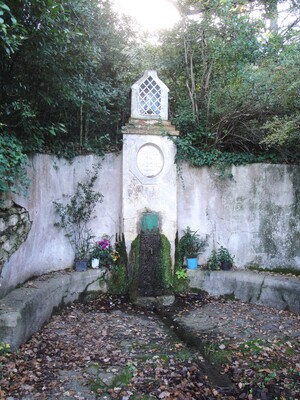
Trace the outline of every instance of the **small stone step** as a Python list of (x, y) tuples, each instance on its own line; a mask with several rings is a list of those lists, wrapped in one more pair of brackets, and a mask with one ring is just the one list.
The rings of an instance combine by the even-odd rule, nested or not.
[(166, 296), (148, 297), (138, 297), (132, 302), (136, 305), (150, 309), (153, 309), (159, 307), (165, 306), (169, 306), (173, 304), (175, 300), (175, 296), (173, 295), (164, 295)]

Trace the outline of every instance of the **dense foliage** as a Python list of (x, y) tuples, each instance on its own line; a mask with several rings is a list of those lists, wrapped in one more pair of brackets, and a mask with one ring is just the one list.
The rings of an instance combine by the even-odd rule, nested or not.
[(106, 134), (116, 145), (118, 141), (118, 123), (121, 118), (121, 113), (125, 106), (128, 87), (124, 90), (127, 74), (127, 69), (130, 65), (128, 50), (133, 34), (125, 23), (121, 24), (111, 8), (110, 2), (95, 0), (56, 1), (52, 0), (34, 1), (19, 0), (10, 5), (10, 13), (15, 16), (13, 21), (19, 21), (14, 28), (22, 33), (8, 49), (7, 45), (2, 48), (1, 79), (1, 121), (5, 128), (22, 140), (25, 150), (44, 151), (55, 145), (57, 155), (63, 150), (63, 146), (92, 146)]
[(173, 95), (171, 106), (171, 114), (182, 135), (177, 142), (178, 146), (178, 159), (187, 159), (195, 165), (211, 165), (217, 163), (225, 164), (270, 161), (299, 162), (300, 157), (300, 89), (299, 68), (300, 64), (299, 19), (300, 1), (272, 1), (220, 0), (179, 0), (174, 2), (181, 8), (182, 21), (174, 30), (161, 34), (162, 47), (158, 50), (162, 59), (158, 66)]
[(71, 157), (81, 152), (92, 151), (102, 154), (119, 148), (121, 139), (119, 127), (127, 112), (127, 101), (130, 83), (137, 75), (135, 68), (131, 62), (131, 52), (134, 45), (135, 34), (126, 19), (120, 20), (112, 9), (110, 0), (17, 0), (13, 2), (0, 0), (0, 132), (2, 142), (11, 141), (20, 145), (23, 152), (50, 152), (62, 156)]
[[(11, 190), (14, 192), (21, 192), (25, 193), (29, 183), (26, 174), (25, 169), (27, 158), (22, 149), (21, 143), (17, 141), (14, 136), (4, 135), (0, 135), (0, 193), (5, 193)], [(0, 206), (2, 203), (1, 198), (0, 200)]]
[(0, 0), (0, 125), (1, 145), (0, 164), (3, 171), (0, 177), (0, 192), (8, 191), (24, 166), (25, 152), (46, 152), (71, 157), (79, 153), (94, 151), (99, 154), (120, 149), (121, 143), (120, 126), (125, 122), (129, 112), (129, 87), (142, 73), (144, 69), (157, 69), (160, 76), (170, 89), (170, 115), (182, 134), (176, 141), (178, 147), (177, 160), (187, 159), (194, 165), (234, 164), (262, 161), (299, 162), (300, 100), (300, 81), (299, 0), (171, 0), (181, 12), (181, 21), (174, 29), (160, 33), (160, 45), (152, 46), (136, 32), (130, 20), (113, 12), (111, 0)]

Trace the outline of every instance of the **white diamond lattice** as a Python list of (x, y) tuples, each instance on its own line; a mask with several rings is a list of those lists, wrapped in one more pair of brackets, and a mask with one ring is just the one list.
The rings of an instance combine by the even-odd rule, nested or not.
[(161, 89), (159, 85), (155, 81), (152, 77), (148, 77), (139, 87), (139, 113), (142, 115), (160, 115), (161, 111)]

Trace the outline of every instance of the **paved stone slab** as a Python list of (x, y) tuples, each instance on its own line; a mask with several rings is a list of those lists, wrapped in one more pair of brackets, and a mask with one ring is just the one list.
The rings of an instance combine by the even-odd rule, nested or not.
[[(211, 372), (200, 353), (189, 348), (151, 311), (135, 308), (129, 304), (114, 310), (115, 304), (103, 306), (103, 302), (96, 300), (85, 304), (73, 305), (59, 315), (55, 315), (49, 323), (35, 334), (20, 350), (21, 356), (26, 355), (27, 363), (36, 379), (23, 385), (24, 373), (26, 377), (26, 367), (19, 371), (17, 390), (13, 388), (20, 399), (31, 400), (35, 398), (49, 400), (62, 399), (80, 399), (92, 400), (97, 399), (164, 398), (161, 394), (167, 389), (170, 381), (170, 388), (178, 386), (177, 390), (181, 390), (181, 383), (185, 382), (185, 391), (189, 390), (188, 380), (201, 383), (199, 390), (206, 387), (210, 392), (209, 386), (213, 383), (231, 391), (231, 384), (227, 377), (219, 374), (215, 367)], [(10, 370), (8, 365), (5, 373), (9, 374)]]
[(203, 271), (198, 269), (196, 270), (188, 270), (188, 274), (191, 289), (200, 289), (205, 291), (209, 294), (215, 296), (220, 296), (229, 295), (233, 296), (237, 299), (255, 304), (259, 304), (282, 310), (289, 310), (296, 313), (300, 313), (300, 279), (286, 276), (277, 276), (265, 273), (259, 273), (247, 271)]
[(300, 337), (300, 316), (286, 311), (280, 311), (259, 305), (247, 304), (235, 301), (221, 302), (217, 300), (200, 308), (190, 310), (183, 314), (174, 317), (174, 321), (182, 328), (196, 335), (201, 335), (205, 334), (209, 337), (225, 336), (226, 338), (249, 339), (265, 339), (296, 338)]
[(0, 342), (9, 343), (14, 350), (22, 344), (48, 320), (49, 320), (55, 309), (79, 299), (80, 295), (84, 293), (99, 291), (106, 291), (106, 285), (102, 279), (104, 271), (99, 269), (91, 270), (81, 272), (58, 272), (43, 276), (27, 283), (20, 288), (14, 290), (5, 297), (0, 300)]

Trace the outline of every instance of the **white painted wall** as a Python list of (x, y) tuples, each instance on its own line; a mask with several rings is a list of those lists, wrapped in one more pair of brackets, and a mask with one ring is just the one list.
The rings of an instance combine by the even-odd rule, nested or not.
[[(220, 171), (209, 168), (193, 168), (184, 163), (181, 172), (181, 177), (175, 175), (172, 163), (176, 148), (163, 147), (165, 139), (156, 143), (158, 138), (149, 136), (139, 142), (134, 134), (124, 142), (129, 149), (123, 163), (121, 155), (107, 155), (103, 160), (93, 155), (78, 157), (71, 163), (65, 160), (45, 155), (35, 155), (30, 160), (28, 175), (32, 181), (28, 198), (14, 195), (13, 200), (29, 211), (32, 226), (27, 239), (4, 265), (0, 279), (0, 297), (17, 285), (32, 276), (67, 268), (73, 265), (74, 254), (63, 232), (54, 227), (55, 218), (53, 200), (61, 201), (63, 194), (73, 194), (78, 181), (84, 180), (85, 171), (100, 160), (102, 165), (95, 188), (104, 195), (104, 201), (96, 207), (97, 218), (90, 224), (97, 238), (104, 234), (113, 235), (118, 232), (125, 231), (125, 239), (130, 242), (134, 239), (137, 233), (140, 214), (146, 208), (159, 212), (162, 217), (162, 231), (172, 241), (176, 231), (176, 219), (178, 214), (178, 227), (179, 237), (187, 226), (199, 231), (201, 235), (209, 234), (209, 246), (206, 252), (199, 258), (199, 262), (205, 262), (214, 246), (224, 245), (235, 257), (237, 268), (243, 268), (248, 264), (256, 263), (265, 266), (292, 266), (300, 268), (300, 166), (272, 165), (257, 164), (245, 166), (233, 167), (228, 172), (232, 173), (233, 178), (220, 179)], [(143, 184), (133, 172), (136, 167), (129, 159), (131, 154), (136, 154), (140, 146), (151, 141), (162, 147), (166, 160), (159, 185)], [(123, 225), (123, 213), (126, 218)], [(123, 183), (122, 172), (125, 177)]]
[[(258, 264), (262, 266), (277, 267), (285, 266), (300, 267), (300, 166), (257, 164), (235, 167), (226, 170), (224, 179), (220, 175), (220, 170), (209, 168), (193, 168), (184, 163), (182, 170), (182, 178), (178, 182), (178, 232), (181, 237), (183, 229), (189, 226), (204, 236), (209, 234), (209, 246), (204, 254), (199, 257), (201, 264), (206, 261), (212, 249), (221, 245), (229, 249), (234, 256), (237, 267), (242, 268), (248, 264)], [(232, 180), (228, 177), (232, 173)]]
[(48, 272), (72, 267), (74, 258), (72, 249), (63, 231), (53, 226), (56, 219), (53, 205), (53, 201), (63, 202), (63, 194), (73, 194), (78, 182), (84, 181), (87, 169), (91, 169), (92, 165), (100, 162), (101, 166), (98, 178), (94, 187), (95, 190), (101, 192), (104, 196), (103, 202), (97, 205), (95, 214), (98, 217), (91, 222), (91, 227), (98, 240), (103, 234), (114, 235), (121, 232), (121, 222), (120, 218), (121, 208), (121, 192), (122, 184), (121, 167), (122, 157), (111, 154), (102, 159), (93, 155), (76, 157), (72, 163), (66, 160), (46, 155), (35, 155), (29, 160), (28, 175), (31, 182), (28, 197), (13, 196), (14, 201), (28, 210), (32, 223), (32, 227), (26, 240), (4, 266), (0, 280), (0, 295), (20, 283), (32, 276), (44, 274)]

